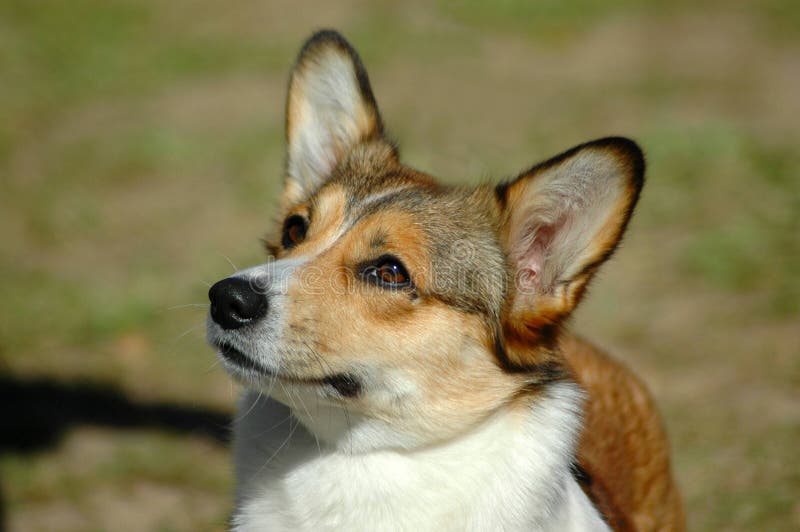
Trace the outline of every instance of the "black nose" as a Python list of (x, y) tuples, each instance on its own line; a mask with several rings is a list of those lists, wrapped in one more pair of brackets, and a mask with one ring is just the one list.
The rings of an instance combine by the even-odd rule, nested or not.
[(212, 319), (224, 329), (237, 329), (264, 316), (268, 307), (266, 295), (257, 292), (248, 280), (233, 277), (219, 281), (211, 287), (208, 294), (211, 304), (210, 312)]

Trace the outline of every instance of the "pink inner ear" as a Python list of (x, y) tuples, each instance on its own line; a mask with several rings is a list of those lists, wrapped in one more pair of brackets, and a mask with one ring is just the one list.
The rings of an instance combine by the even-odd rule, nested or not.
[(521, 284), (520, 288), (539, 293), (546, 293), (550, 288), (544, 284), (548, 282), (544, 276), (545, 264), (549, 257), (549, 247), (555, 236), (558, 226), (564, 223), (560, 220), (554, 224), (538, 226), (532, 231), (533, 235), (527, 247), (519, 254), (518, 259), (519, 280)]

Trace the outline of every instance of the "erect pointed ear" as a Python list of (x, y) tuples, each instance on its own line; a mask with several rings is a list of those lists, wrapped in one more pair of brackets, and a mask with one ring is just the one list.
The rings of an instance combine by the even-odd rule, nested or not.
[(382, 135), (382, 124), (366, 72), (356, 52), (339, 33), (328, 29), (316, 33), (304, 44), (291, 74), (287, 98), (286, 133), (288, 146), (286, 179), (283, 201), (284, 206), (301, 200), (320, 186), (329, 176), (339, 161), (358, 143)]
[(509, 260), (516, 273), (515, 284), (506, 318), (506, 329), (542, 334), (556, 326), (574, 310), (597, 268), (612, 255), (622, 236), (639, 196), (644, 176), (644, 160), (642, 152), (633, 141), (623, 138), (610, 137), (583, 144), (534, 167), (509, 184), (499, 186), (497, 190), (504, 212), (503, 240)]

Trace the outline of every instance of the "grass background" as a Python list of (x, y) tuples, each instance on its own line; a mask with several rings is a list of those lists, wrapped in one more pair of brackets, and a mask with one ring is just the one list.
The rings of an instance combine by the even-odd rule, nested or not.
[(0, 288), (0, 394), (8, 424), (0, 448), (3, 519), (8, 530), (197, 530), (222, 528), (230, 508), (231, 475), (223, 428), (237, 393), (202, 340), (207, 284), (240, 267), (262, 261), (258, 239), (270, 222), (283, 171), (283, 96), (288, 70), (303, 39), (316, 27), (338, 27), (362, 53), (389, 129), (400, 141), (406, 162), (454, 183), (506, 176), (589, 138), (621, 133), (638, 139), (649, 156), (648, 184), (624, 247), (606, 268), (573, 322), (576, 329), (628, 362), (651, 386), (662, 408), (674, 447), (674, 462), (693, 530), (797, 530), (800, 525), (800, 401), (800, 8), (796, 1), (582, 1), (313, 2), (104, 0), (5, 0), (0, 6)]

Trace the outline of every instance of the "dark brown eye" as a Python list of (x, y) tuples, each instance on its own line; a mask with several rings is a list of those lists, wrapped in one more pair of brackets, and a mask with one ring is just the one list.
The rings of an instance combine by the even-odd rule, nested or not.
[(285, 220), (283, 229), (282, 244), (285, 249), (290, 249), (294, 247), (305, 239), (307, 230), (307, 221), (301, 215), (292, 215)]
[(391, 256), (387, 256), (379, 259), (373, 263), (366, 266), (362, 271), (362, 275), (366, 280), (387, 288), (401, 288), (409, 286), (411, 282), (408, 272), (399, 260)]
[(378, 273), (382, 282), (386, 284), (400, 285), (407, 283), (407, 276), (402, 267), (395, 263), (386, 263), (381, 266)]

